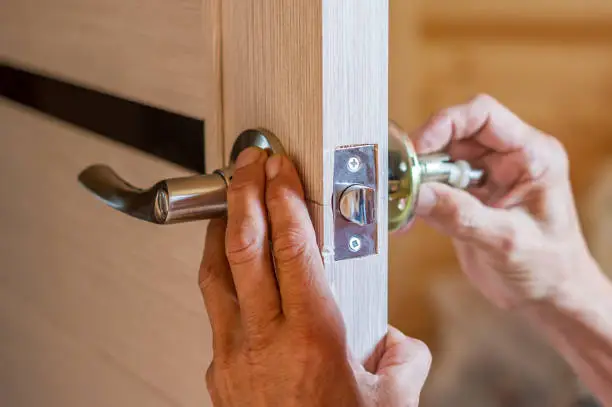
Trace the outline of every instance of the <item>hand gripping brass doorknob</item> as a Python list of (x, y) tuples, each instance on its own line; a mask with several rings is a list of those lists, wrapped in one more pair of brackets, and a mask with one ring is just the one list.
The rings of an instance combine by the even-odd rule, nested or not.
[(168, 179), (159, 182), (149, 189), (142, 189), (134, 187), (120, 177), (108, 166), (99, 164), (88, 167), (79, 176), (79, 180), (86, 188), (111, 207), (136, 218), (158, 224), (169, 224), (222, 217), (226, 211), (226, 191), (234, 170), (234, 163), (240, 152), (252, 145), (275, 153), (284, 153), (282, 145), (275, 136), (264, 130), (248, 130), (239, 135), (234, 144), (230, 156), (230, 163), (227, 167), (215, 171), (211, 174)]
[(408, 136), (394, 123), (389, 122), (389, 177), (389, 190), (388, 226), (390, 232), (401, 229), (410, 224), (414, 217), (419, 189), (422, 184), (428, 182), (440, 182), (462, 189), (482, 183), (484, 179), (484, 171), (479, 169), (473, 169), (467, 161), (451, 161), (450, 155), (442, 154), (417, 155), (416, 151)]

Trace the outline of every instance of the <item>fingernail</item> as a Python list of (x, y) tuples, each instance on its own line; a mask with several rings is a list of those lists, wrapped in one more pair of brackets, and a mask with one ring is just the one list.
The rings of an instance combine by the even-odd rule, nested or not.
[(262, 154), (262, 150), (256, 147), (249, 147), (240, 153), (236, 161), (236, 168), (241, 168), (249, 165), (255, 162), (260, 158)]
[(432, 187), (426, 184), (422, 184), (420, 188), (418, 196), (417, 203), (415, 210), (417, 215), (425, 215), (429, 214), (431, 210), (436, 204), (437, 196)]
[(282, 168), (282, 161), (283, 159), (281, 155), (274, 155), (270, 158), (269, 158), (266, 164), (266, 171), (267, 179), (270, 180), (274, 179), (278, 174), (279, 173), (281, 168)]

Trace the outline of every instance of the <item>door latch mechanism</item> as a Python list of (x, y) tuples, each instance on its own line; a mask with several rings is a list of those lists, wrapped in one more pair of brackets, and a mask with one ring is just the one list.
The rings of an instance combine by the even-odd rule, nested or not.
[[(157, 224), (170, 224), (221, 217), (225, 215), (227, 208), (226, 192), (234, 170), (234, 163), (240, 153), (248, 147), (255, 146), (273, 153), (285, 153), (282, 144), (274, 135), (265, 130), (247, 130), (239, 135), (234, 144), (230, 156), (229, 165), (210, 174), (162, 180), (149, 189), (141, 189), (133, 186), (119, 176), (108, 166), (99, 164), (88, 167), (79, 176), (79, 180), (85, 187), (109, 206), (133, 217)], [(335, 153), (334, 184), (335, 241), (336, 255), (342, 258), (359, 257), (376, 252), (377, 210), (377, 191), (378, 187), (375, 145), (338, 148)], [(482, 182), (484, 174), (482, 170), (474, 169), (465, 161), (452, 161), (446, 154), (418, 155), (406, 134), (391, 121), (389, 127), (388, 175), (389, 211), (388, 229), (392, 232), (409, 225), (414, 216), (418, 192), (421, 184), (434, 181), (443, 182), (458, 188), (466, 188)]]

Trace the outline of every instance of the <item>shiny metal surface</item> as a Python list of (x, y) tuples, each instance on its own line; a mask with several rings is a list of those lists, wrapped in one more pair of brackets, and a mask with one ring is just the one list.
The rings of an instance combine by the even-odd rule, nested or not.
[(450, 156), (443, 154), (420, 155), (418, 157), (421, 167), (421, 182), (442, 182), (458, 188), (464, 189), (470, 186), (478, 185), (483, 179), (484, 171), (471, 168), (470, 164), (466, 161), (461, 160), (453, 162)]
[(168, 206), (167, 215), (165, 223), (169, 224), (196, 220), (217, 218), (225, 215), (227, 208), (227, 201), (226, 197), (227, 185), (222, 177), (217, 174), (203, 175), (181, 178), (169, 179), (165, 181), (168, 198), (167, 197)]
[(348, 221), (362, 226), (374, 223), (376, 219), (376, 191), (372, 188), (367, 187), (360, 185), (351, 185), (342, 192), (339, 203), (339, 209), (341, 214)]
[(334, 223), (334, 260), (340, 260), (363, 257), (376, 254), (378, 249), (377, 212), (378, 198), (378, 169), (376, 163), (377, 150), (375, 145), (362, 145), (358, 146), (340, 147), (334, 151), (333, 203)]
[(422, 184), (428, 182), (440, 182), (462, 189), (481, 184), (485, 175), (483, 170), (473, 169), (467, 161), (452, 161), (450, 156), (442, 154), (417, 155), (416, 151), (408, 136), (395, 123), (389, 122), (389, 185), (389, 231), (391, 232), (399, 230), (409, 225), (414, 218), (419, 189)]
[(146, 189), (137, 188), (127, 182), (108, 166), (99, 164), (86, 168), (79, 176), (80, 183), (109, 206), (138, 219), (158, 224), (169, 224), (221, 217), (225, 215), (227, 203), (226, 192), (234, 170), (234, 163), (241, 151), (252, 146), (258, 147), (273, 153), (284, 153), (281, 143), (275, 136), (265, 130), (248, 130), (239, 135), (232, 149), (229, 166), (216, 171), (212, 174), (162, 180), (150, 188)]
[(394, 123), (390, 121), (389, 126), (389, 148), (388, 155), (389, 159), (388, 178), (389, 197), (388, 210), (388, 227), (390, 232), (398, 230), (411, 222), (414, 217), (414, 209), (416, 202), (421, 181), (421, 175), (422, 169), (415, 148), (406, 134)]
[(199, 175), (191, 177), (169, 179), (159, 182), (148, 189), (136, 188), (120, 177), (109, 167), (99, 164), (86, 168), (79, 176), (79, 182), (109, 206), (133, 217), (153, 223), (160, 224), (169, 224), (218, 217), (224, 215), (226, 208), (226, 184), (222, 177), (216, 174), (208, 175)]
[(234, 142), (230, 155), (230, 162), (225, 168), (214, 171), (223, 177), (229, 186), (234, 170), (234, 163), (241, 152), (248, 147), (257, 147), (267, 151), (269, 155), (276, 154), (285, 154), (285, 151), (279, 139), (272, 133), (264, 129), (250, 129), (241, 133)]

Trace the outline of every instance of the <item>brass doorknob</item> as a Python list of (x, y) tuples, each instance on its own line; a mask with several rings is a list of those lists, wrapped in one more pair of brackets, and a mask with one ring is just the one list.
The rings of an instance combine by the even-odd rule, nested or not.
[(449, 155), (441, 154), (417, 155), (416, 151), (407, 134), (400, 129), (395, 123), (389, 122), (389, 169), (389, 206), (388, 211), (389, 215), (389, 231), (393, 232), (403, 228), (409, 224), (414, 217), (420, 185), (427, 182), (442, 182), (457, 188), (465, 189), (470, 186), (477, 185), (483, 181), (484, 174), (483, 170), (473, 169), (467, 161), (452, 161)]
[(119, 176), (108, 166), (99, 164), (90, 166), (80, 173), (79, 178), (80, 183), (109, 206), (133, 217), (157, 224), (169, 224), (222, 217), (226, 211), (226, 191), (234, 170), (234, 163), (241, 151), (252, 145), (274, 153), (284, 153), (281, 143), (274, 135), (264, 130), (248, 130), (239, 135), (234, 144), (230, 156), (230, 163), (227, 167), (215, 171), (211, 174), (168, 179), (160, 181), (150, 188), (142, 189), (133, 186)]

